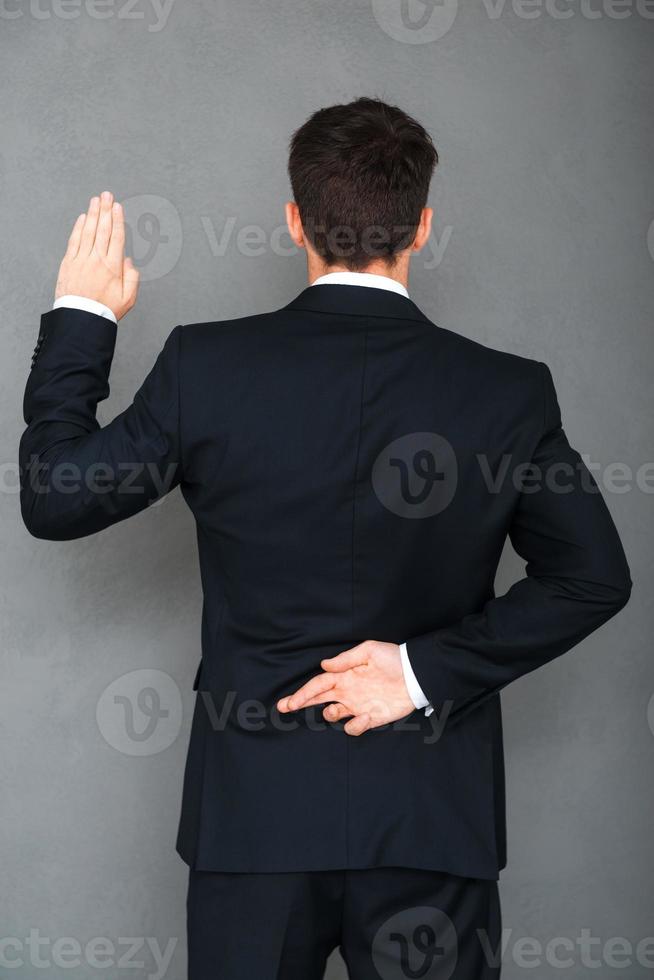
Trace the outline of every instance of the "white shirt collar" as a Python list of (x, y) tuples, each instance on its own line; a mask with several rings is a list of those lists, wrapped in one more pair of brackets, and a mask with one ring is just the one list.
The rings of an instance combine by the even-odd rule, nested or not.
[(337, 285), (351, 285), (383, 289), (397, 293), (407, 298), (409, 297), (407, 289), (399, 282), (389, 277), (376, 274), (345, 271), (325, 274), (314, 281), (311, 286), (330, 284)]

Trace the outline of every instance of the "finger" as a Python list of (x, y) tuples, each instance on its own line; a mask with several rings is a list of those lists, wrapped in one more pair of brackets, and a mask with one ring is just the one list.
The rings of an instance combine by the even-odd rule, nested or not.
[(94, 247), (96, 252), (102, 256), (106, 256), (108, 250), (112, 229), (112, 211), (113, 197), (112, 193), (108, 191), (103, 191), (100, 200), (100, 207)]
[(74, 224), (67, 244), (66, 255), (67, 258), (73, 258), (77, 255), (79, 248), (83, 226), (86, 216), (86, 212), (79, 215)]
[(325, 671), (334, 672), (341, 672), (357, 666), (365, 665), (368, 661), (368, 656), (364, 643), (343, 652), (332, 658), (321, 661), (321, 666)]
[(360, 736), (371, 727), (371, 720), (369, 714), (363, 714), (353, 718), (344, 725), (344, 730), (348, 735), (355, 736)]
[(97, 227), (99, 215), (99, 199), (97, 196), (91, 198), (82, 231), (79, 252), (82, 254), (89, 254), (93, 248)]
[(302, 704), (302, 709), (304, 709), (317, 705), (325, 704), (334, 701), (336, 697), (335, 691), (332, 689), (322, 694), (316, 695)]
[(334, 688), (335, 684), (334, 677), (320, 673), (291, 695), (278, 701), (278, 709), (281, 711), (294, 711), (304, 706), (307, 701)]
[(115, 201), (112, 208), (112, 231), (107, 253), (108, 262), (111, 268), (121, 272), (123, 266), (124, 256), (125, 235), (124, 212), (121, 204)]
[[(279, 711), (297, 711), (308, 706), (310, 702), (314, 704), (322, 704), (330, 700), (329, 693), (334, 689), (334, 679), (326, 674), (319, 674), (294, 693), (278, 702)], [(315, 701), (314, 698), (323, 698), (323, 701)]]
[(326, 721), (335, 722), (342, 720), (344, 718), (352, 716), (353, 712), (344, 705), (340, 703), (331, 703), (323, 710), (323, 716)]
[(135, 304), (140, 278), (140, 271), (135, 267), (131, 257), (126, 257), (123, 262), (123, 268), (122, 272), (123, 278), (123, 300), (125, 305), (128, 309)]

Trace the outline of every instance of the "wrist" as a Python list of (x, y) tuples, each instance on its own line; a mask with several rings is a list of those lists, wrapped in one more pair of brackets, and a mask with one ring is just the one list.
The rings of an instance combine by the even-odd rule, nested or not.
[(407, 649), (407, 644), (403, 643), (399, 647), (405, 685), (409, 696), (416, 709), (429, 708), (429, 700), (423, 691), (416, 677), (410, 662)]
[(117, 318), (113, 310), (100, 301), (79, 295), (75, 294), (66, 294), (55, 298), (52, 309), (55, 310), (61, 308), (77, 309), (104, 317), (110, 320), (114, 323), (117, 323)]

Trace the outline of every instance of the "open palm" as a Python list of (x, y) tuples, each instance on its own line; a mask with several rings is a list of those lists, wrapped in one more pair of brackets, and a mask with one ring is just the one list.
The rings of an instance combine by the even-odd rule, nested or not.
[(90, 199), (88, 212), (80, 214), (75, 223), (69, 239), (66, 253), (61, 263), (58, 275), (55, 296), (74, 295), (92, 299), (108, 307), (119, 320), (131, 309), (136, 300), (139, 281), (139, 273), (131, 259), (124, 256), (125, 236), (124, 212), (121, 203), (115, 202), (111, 192), (106, 191)]

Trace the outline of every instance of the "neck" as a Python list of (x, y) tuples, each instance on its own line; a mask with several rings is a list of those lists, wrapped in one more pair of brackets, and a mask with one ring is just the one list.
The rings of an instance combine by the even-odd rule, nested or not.
[[(383, 276), (394, 280), (408, 289), (409, 269), (409, 261), (402, 256), (398, 256), (396, 262), (392, 264), (382, 261), (373, 262), (364, 268), (356, 271), (372, 275)], [(352, 272), (344, 265), (329, 265), (309, 255), (308, 260), (308, 280), (310, 285), (320, 277), (332, 273)]]

